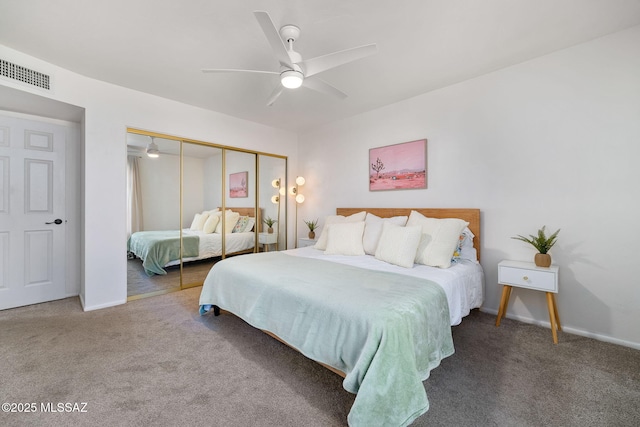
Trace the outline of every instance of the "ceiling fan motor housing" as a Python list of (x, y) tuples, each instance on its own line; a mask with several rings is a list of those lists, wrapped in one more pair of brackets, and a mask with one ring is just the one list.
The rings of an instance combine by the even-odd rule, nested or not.
[(299, 38), (300, 34), (300, 28), (294, 25), (285, 25), (280, 28), (279, 34), (286, 43), (291, 42), (295, 42)]

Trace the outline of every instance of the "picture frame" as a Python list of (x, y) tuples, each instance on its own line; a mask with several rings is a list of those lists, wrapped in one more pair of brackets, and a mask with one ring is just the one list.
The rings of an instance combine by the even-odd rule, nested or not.
[(427, 138), (413, 141), (369, 149), (369, 191), (375, 191), (418, 189), (427, 189)]
[(244, 198), (248, 197), (248, 170), (247, 171), (234, 173), (229, 174), (229, 198)]

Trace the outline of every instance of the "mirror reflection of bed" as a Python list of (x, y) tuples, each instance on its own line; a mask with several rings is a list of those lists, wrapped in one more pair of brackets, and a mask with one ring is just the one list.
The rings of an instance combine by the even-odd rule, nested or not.
[[(224, 257), (253, 252), (262, 246), (259, 241), (265, 215), (278, 218), (283, 227), (276, 227), (276, 241), (281, 243), (270, 248), (286, 249), (286, 215), (281, 213), (280, 203), (272, 202), (273, 195), (278, 193), (278, 189), (271, 186), (274, 179), (279, 178), (286, 189), (286, 158), (177, 139), (147, 132), (130, 129), (127, 135), (128, 156), (127, 179), (127, 203), (129, 222), (127, 246), (128, 285), (127, 294), (129, 300), (173, 291), (201, 285), (212, 266)], [(231, 191), (231, 175), (238, 173), (246, 178), (247, 192)], [(216, 209), (219, 221), (212, 229), (204, 230), (205, 221)], [(151, 158), (146, 154), (151, 141), (158, 148), (159, 156)], [(233, 215), (224, 215), (225, 233), (223, 233), (222, 205)], [(194, 227), (196, 213), (202, 217), (204, 223)], [(249, 222), (254, 224), (246, 230), (239, 230), (237, 226)]]
[[(260, 214), (253, 208), (230, 208), (225, 209), (224, 221), (221, 209), (205, 210), (194, 214), (190, 225), (180, 230), (156, 230), (134, 232), (128, 242), (129, 255), (128, 266), (129, 276), (128, 295), (137, 295), (170, 290), (175, 287), (176, 279), (181, 289), (201, 285), (212, 266), (223, 257), (223, 240), (225, 249), (224, 253), (225, 257), (254, 252), (255, 242), (255, 228), (259, 222)], [(181, 237), (182, 245), (178, 242)], [(183, 257), (180, 259), (181, 250)]]
[[(158, 138), (152, 140), (162, 154), (154, 158), (147, 156), (146, 148), (152, 142), (150, 136), (127, 133), (128, 158), (127, 165), (128, 239), (135, 232), (180, 230), (180, 141)], [(166, 274), (149, 276), (145, 272), (140, 259), (127, 252), (127, 291), (128, 297), (137, 295), (161, 293), (180, 289), (180, 266), (166, 269)]]

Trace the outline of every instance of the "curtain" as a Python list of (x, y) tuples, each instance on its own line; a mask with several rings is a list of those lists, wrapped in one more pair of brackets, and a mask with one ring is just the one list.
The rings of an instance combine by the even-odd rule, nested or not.
[(127, 169), (127, 237), (130, 237), (132, 233), (143, 230), (143, 221), (142, 200), (140, 179), (139, 166), (139, 158), (136, 156), (128, 156)]

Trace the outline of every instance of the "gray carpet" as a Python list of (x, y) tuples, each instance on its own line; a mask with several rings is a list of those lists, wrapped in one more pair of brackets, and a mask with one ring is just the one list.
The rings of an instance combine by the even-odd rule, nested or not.
[[(138, 258), (127, 260), (127, 297), (147, 294), (160, 291), (165, 291), (179, 289), (181, 285), (180, 274), (180, 266), (165, 267), (166, 275), (156, 275), (148, 276), (144, 271), (141, 260)], [(184, 287), (192, 287), (193, 283), (201, 286), (211, 268), (220, 259), (220, 257), (185, 263), (183, 267), (183, 278), (182, 283)]]
[[(37, 413), (0, 413), (0, 426), (52, 425), (115, 426), (181, 425), (246, 426), (343, 426), (354, 397), (341, 388), (341, 378), (231, 315), (199, 317), (196, 310), (200, 287), (131, 302), (125, 305), (84, 313), (74, 298), (0, 312), (0, 394), (2, 402), (37, 403)], [(453, 330), (456, 353), (442, 362), (425, 383), (432, 408), (413, 424), (423, 426), (640, 426), (640, 351), (561, 333), (558, 346), (552, 344), (550, 330), (505, 319), (499, 328), (494, 327), (494, 316), (475, 311)], [(87, 402), (86, 413), (42, 413), (40, 403)]]

